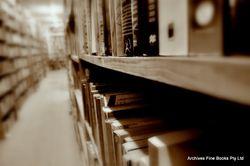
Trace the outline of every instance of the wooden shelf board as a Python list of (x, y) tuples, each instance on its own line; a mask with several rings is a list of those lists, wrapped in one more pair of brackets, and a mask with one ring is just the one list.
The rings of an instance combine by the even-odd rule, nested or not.
[(250, 105), (250, 57), (243, 56), (223, 57), (161, 57), (163, 56), (155, 57), (105, 57), (85, 55), (81, 55), (82, 60), (98, 66), (133, 75), (179, 87), (199, 92), (220, 98), (244, 104)]

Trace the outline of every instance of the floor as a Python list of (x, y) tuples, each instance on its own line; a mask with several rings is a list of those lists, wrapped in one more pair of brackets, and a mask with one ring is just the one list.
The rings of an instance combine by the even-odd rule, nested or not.
[(46, 78), (41, 82), (36, 92), (29, 96), (29, 97), (21, 109), (19, 119), (17, 123), (15, 123), (4, 141), (0, 141), (0, 166), (82, 166), (81, 159), (75, 137), (72, 118), (69, 113), (70, 111), (70, 103), (68, 91), (67, 78), (66, 70), (60, 70), (48, 73)]

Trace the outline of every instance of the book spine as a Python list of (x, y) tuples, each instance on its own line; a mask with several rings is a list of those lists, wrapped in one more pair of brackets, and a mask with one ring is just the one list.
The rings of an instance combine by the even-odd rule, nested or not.
[(105, 100), (106, 106), (110, 106), (109, 107), (121, 105), (135, 103), (143, 102), (145, 100), (143, 96), (143, 94), (139, 93), (122, 93), (118, 94), (110, 94), (105, 96)]
[(143, 140), (139, 140), (131, 142), (126, 143), (126, 142), (122, 144), (122, 151), (123, 155), (131, 151), (139, 149), (146, 148), (148, 147), (148, 140), (146, 139), (141, 139)]
[(121, 137), (119, 136), (114, 133), (113, 135), (114, 137), (114, 142), (115, 152), (114, 154), (116, 158), (116, 162), (117, 166), (123, 165), (122, 164), (122, 150), (123, 138), (129, 135), (129, 133), (121, 135), (123, 136)]
[(102, 114), (103, 100), (102, 96), (99, 95), (95, 97), (96, 108), (97, 122), (97, 127), (99, 139), (99, 152), (100, 152), (102, 157), (102, 161), (105, 162), (106, 155), (104, 150), (105, 146), (104, 131), (103, 131)]
[(91, 46), (92, 46), (91, 30), (91, 12), (90, 10), (91, 6), (90, 2), (91, 3), (89, 0), (85, 0), (85, 14), (84, 12), (86, 20), (85, 21), (85, 29), (84, 27), (85, 31), (85, 37), (83, 38), (87, 39), (84, 45), (85, 45), (85, 51), (89, 54), (90, 54), (92, 50)]
[(124, 45), (122, 33), (122, 4), (121, 0), (114, 0), (115, 16), (115, 25), (116, 41), (117, 45), (116, 50), (117, 48), (116, 52), (116, 56), (123, 56), (124, 54), (123, 49), (124, 51)]
[(99, 16), (95, 19), (97, 19), (97, 24), (98, 28), (97, 37), (99, 46), (98, 49), (98, 55), (103, 56), (105, 55), (105, 24), (104, 19), (105, 19), (104, 15), (104, 11), (103, 7), (104, 5), (104, 1), (102, 0), (98, 0), (97, 3), (97, 7), (96, 5), (97, 9), (96, 8), (97, 12), (97, 16)]
[(137, 0), (133, 0), (132, 6), (132, 10), (133, 32), (133, 37), (134, 55), (137, 56), (145, 56), (148, 54), (148, 50), (150, 49), (147, 44), (148, 38), (148, 3), (147, 1)]
[(116, 120), (115, 119), (111, 119), (107, 121), (106, 122), (106, 127), (107, 143), (108, 143), (106, 149), (107, 147), (107, 152), (109, 156), (107, 157), (109, 157), (108, 161), (109, 165), (116, 165), (115, 155), (114, 146), (113, 139), (114, 141), (113, 132), (111, 126), (112, 122)]
[(114, 0), (109, 0), (109, 13), (108, 11), (109, 15), (110, 25), (111, 41), (111, 49), (112, 47), (111, 54), (112, 56), (116, 56), (117, 54), (117, 47), (116, 32), (116, 27), (115, 12)]
[(132, 27), (133, 43), (133, 56), (139, 56), (140, 54), (140, 45), (141, 47), (140, 42), (141, 42), (139, 38), (140, 34), (139, 21), (139, 17), (138, 8), (139, 8), (138, 4), (138, 0), (130, 0), (132, 1), (131, 4), (131, 8), (132, 14), (131, 12), (132, 20)]
[(159, 45), (158, 28), (158, 10), (157, 12), (158, 7), (157, 0), (147, 0), (147, 20), (148, 27), (147, 30), (147, 39), (144, 41), (147, 41), (146, 46), (147, 50), (146, 54), (150, 56), (154, 56), (159, 54)]
[(89, 100), (89, 96), (87, 87), (87, 83), (83, 83), (82, 86), (82, 90), (84, 105), (84, 113), (85, 119), (89, 124), (90, 122), (90, 118), (89, 111), (90, 105)]
[(96, 33), (98, 32), (98, 28), (96, 19), (97, 17), (96, 4), (97, 6), (96, 2), (97, 4), (96, 0), (92, 0), (91, 3), (91, 40), (92, 38), (91, 53), (92, 55), (96, 55), (97, 54), (98, 46), (97, 37)]
[(224, 5), (223, 13), (224, 15), (224, 49), (226, 54), (249, 54), (250, 52), (250, 48), (248, 40), (249, 40), (250, 34), (249, 30), (250, 26), (250, 23), (245, 20), (250, 18), (249, 8), (250, 6), (250, 1), (246, 0), (235, 0), (233, 1), (223, 1)]
[(122, 32), (124, 43), (124, 54), (127, 56), (133, 56), (133, 41), (132, 24), (132, 17), (131, 4), (131, 0), (122, 0)]
[(110, 14), (109, 1), (111, 0), (103, 0), (103, 7), (104, 23), (104, 38), (105, 44), (104, 42), (105, 46), (105, 56), (112, 55), (112, 51), (111, 36), (112, 35), (111, 32), (111, 25)]

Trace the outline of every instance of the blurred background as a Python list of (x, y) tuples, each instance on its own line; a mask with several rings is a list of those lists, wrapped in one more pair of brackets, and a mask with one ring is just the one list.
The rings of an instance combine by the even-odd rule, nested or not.
[(75, 143), (75, 138), (70, 114), (70, 101), (68, 91), (68, 81), (66, 69), (66, 62), (64, 32), (65, 27), (64, 22), (65, 13), (63, 0), (1, 0), (0, 3), (0, 139), (0, 166), (12, 166), (19, 165), (28, 166), (63, 165), (67, 166), (72, 165), (80, 165), (81, 157), (80, 159), (78, 148)]
[(64, 53), (65, 49), (64, 40), (64, 21), (65, 19), (64, 4), (63, 0), (17, 0), (16, 2), (24, 7), (24, 9), (28, 10), (35, 23), (39, 26), (39, 29), (41, 29), (43, 34), (46, 39), (46, 42), (48, 46), (48, 53), (50, 61), (50, 64), (52, 68), (57, 68), (61, 66), (59, 65), (65, 65), (63, 61), (64, 61)]
[[(250, 30), (250, 0), (245, 0), (0, 0), (0, 166), (150, 166), (173, 166), (216, 165), (217, 163), (209, 161), (225, 160), (217, 165), (240, 165), (249, 158), (247, 154), (249, 141), (250, 79)], [(206, 160), (210, 163), (195, 162), (199, 160)]]

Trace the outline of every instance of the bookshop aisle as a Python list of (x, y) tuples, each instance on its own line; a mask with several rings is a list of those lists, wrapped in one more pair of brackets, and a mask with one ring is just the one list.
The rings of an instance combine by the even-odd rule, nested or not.
[(41, 82), (36, 92), (29, 96), (29, 97), (19, 112), (20, 114), (17, 124), (13, 126), (7, 136), (7, 139), (0, 141), (0, 166), (81, 166), (81, 159), (75, 138), (74, 130), (72, 130), (73, 126), (72, 118), (70, 115), (70, 103), (68, 91), (68, 83), (66, 70), (59, 70), (57, 71), (53, 71), (48, 73), (46, 78)]

